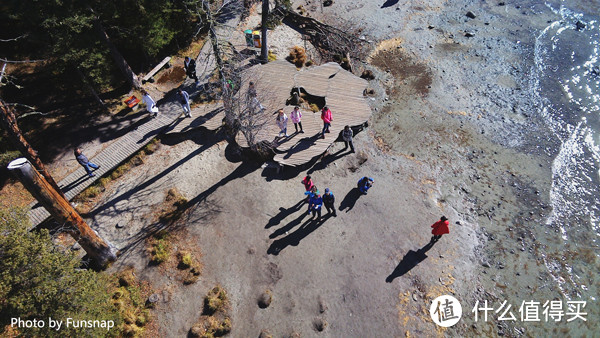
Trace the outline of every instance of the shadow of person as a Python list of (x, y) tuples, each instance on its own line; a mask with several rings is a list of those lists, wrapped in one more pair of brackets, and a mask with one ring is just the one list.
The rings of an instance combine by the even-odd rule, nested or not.
[(270, 246), (267, 251), (267, 253), (273, 255), (277, 255), (284, 249), (288, 246), (297, 246), (299, 242), (321, 226), (325, 222), (332, 216), (330, 215), (324, 215), (320, 220), (316, 219), (310, 219), (306, 221), (295, 231), (287, 236), (274, 241)]
[(300, 210), (302, 205), (308, 202), (306, 198), (302, 198), (301, 200), (291, 207), (287, 208), (280, 207), (279, 209), (279, 213), (271, 218), (265, 227), (265, 229), (267, 229), (278, 224), (284, 219), (290, 215)]
[(391, 274), (386, 278), (386, 282), (390, 283), (396, 278), (402, 276), (420, 263), (428, 257), (425, 253), (434, 246), (434, 242), (430, 242), (417, 251), (410, 250), (403, 258), (401, 262), (397, 266)]
[(356, 187), (349, 191), (340, 204), (339, 210), (342, 211), (347, 208), (346, 212), (348, 212), (353, 208), (355, 204), (362, 194), (359, 189)]
[(345, 149), (341, 149), (336, 152), (332, 154), (327, 155), (324, 157), (319, 161), (312, 166), (306, 173), (310, 175), (316, 171), (325, 169), (329, 164), (346, 155), (350, 153), (343, 153)]
[(385, 8), (393, 6), (399, 2), (399, 0), (387, 0), (381, 7), (382, 9)]

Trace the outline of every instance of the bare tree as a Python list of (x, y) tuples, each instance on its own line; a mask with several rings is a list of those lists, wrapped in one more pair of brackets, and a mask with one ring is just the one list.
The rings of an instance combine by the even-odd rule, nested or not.
[(239, 2), (231, 1), (212, 2), (204, 0), (200, 0), (189, 4), (189, 10), (197, 14), (201, 22), (208, 31), (208, 42), (211, 46), (210, 55), (205, 56), (205, 63), (214, 65), (214, 68), (205, 69), (206, 72), (213, 72), (217, 80), (206, 86), (205, 90), (211, 92), (211, 96), (220, 98), (223, 103), (225, 116), (224, 121), (228, 131), (233, 138), (240, 132), (248, 145), (252, 150), (270, 148), (271, 144), (260, 143), (260, 134), (271, 121), (260, 112), (267, 107), (274, 106), (268, 101), (267, 92), (258, 90), (256, 96), (249, 96), (246, 88), (249, 82), (254, 81), (260, 89), (260, 79), (254, 78), (244, 70), (253, 63), (247, 63), (243, 65), (241, 61), (246, 58), (226, 39), (219, 36), (224, 32), (236, 31), (230, 27), (226, 27), (219, 17), (224, 14), (239, 9)]

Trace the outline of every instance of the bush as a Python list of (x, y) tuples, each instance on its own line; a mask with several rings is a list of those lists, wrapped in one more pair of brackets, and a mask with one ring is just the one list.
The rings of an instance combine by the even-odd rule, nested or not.
[(290, 54), (287, 60), (294, 64), (299, 68), (303, 66), (307, 59), (305, 50), (303, 47), (295, 46), (290, 50)]

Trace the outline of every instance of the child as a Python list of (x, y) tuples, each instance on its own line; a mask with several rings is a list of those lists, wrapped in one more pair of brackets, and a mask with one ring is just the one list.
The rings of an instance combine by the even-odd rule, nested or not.
[(277, 115), (276, 122), (277, 124), (280, 129), (280, 131), (278, 135), (279, 137), (283, 133), (285, 137), (288, 137), (287, 130), (287, 126), (288, 118), (285, 114), (282, 108), (278, 112), (278, 117)]
[(326, 106), (324, 106), (321, 112), (321, 119), (323, 120), (324, 126), (322, 132), (322, 137), (324, 140), (325, 136), (324, 133), (330, 133), (329, 129), (331, 124), (332, 118), (332, 114), (330, 109)]
[(297, 132), (298, 134), (298, 125), (300, 128), (300, 133), (304, 133), (301, 121), (302, 114), (300, 111), (300, 107), (296, 105), (290, 115), (291, 119), (294, 124), (296, 134)]

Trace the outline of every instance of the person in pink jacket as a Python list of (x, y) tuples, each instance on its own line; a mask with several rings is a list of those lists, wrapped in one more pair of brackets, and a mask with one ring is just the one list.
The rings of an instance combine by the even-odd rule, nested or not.
[(300, 133), (304, 133), (303, 128), (301, 122), (302, 114), (299, 106), (295, 106), (293, 110), (290, 115), (291, 120), (294, 124), (296, 134), (297, 132), (298, 134), (298, 125), (300, 128)]
[(322, 137), (324, 140), (325, 136), (325, 133), (330, 133), (329, 129), (331, 124), (332, 118), (332, 114), (330, 109), (326, 106), (324, 106), (321, 112), (321, 119), (323, 120), (324, 126), (322, 132)]

